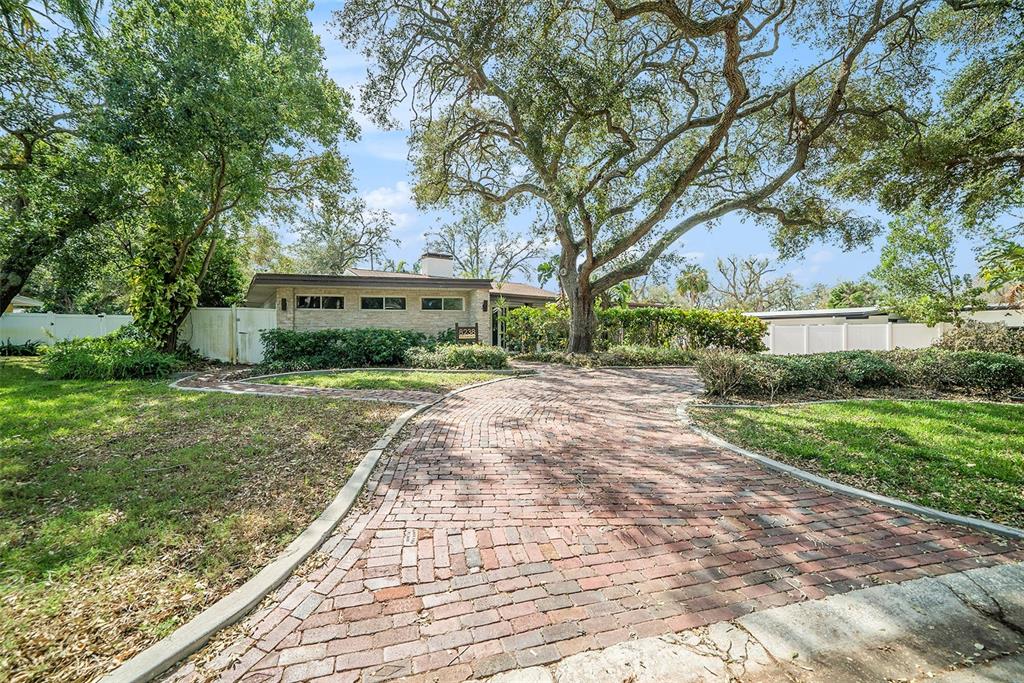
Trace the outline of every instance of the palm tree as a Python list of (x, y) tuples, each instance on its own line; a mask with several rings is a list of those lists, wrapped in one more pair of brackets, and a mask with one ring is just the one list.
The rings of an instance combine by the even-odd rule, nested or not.
[(8, 35), (12, 42), (19, 42), (23, 38), (39, 30), (42, 23), (60, 25), (62, 17), (82, 32), (91, 33), (95, 27), (95, 20), (100, 3), (93, 4), (87, 0), (42, 0), (36, 4), (28, 0), (0, 0), (0, 18), (3, 24), (2, 28)]

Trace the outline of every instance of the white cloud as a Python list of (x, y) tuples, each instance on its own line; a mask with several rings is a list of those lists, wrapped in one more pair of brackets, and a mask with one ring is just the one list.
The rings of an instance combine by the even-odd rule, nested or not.
[(417, 217), (416, 209), (412, 197), (411, 189), (407, 181), (398, 181), (392, 186), (379, 187), (364, 194), (363, 198), (368, 208), (388, 211), (394, 220), (396, 229), (402, 230), (414, 225)]

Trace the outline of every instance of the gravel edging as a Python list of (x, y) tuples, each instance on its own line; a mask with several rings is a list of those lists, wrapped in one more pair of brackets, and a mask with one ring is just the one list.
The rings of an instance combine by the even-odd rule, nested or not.
[[(268, 594), (287, 579), (299, 565), (326, 541), (354, 504), (389, 444), (412, 418), (454, 395), (478, 387), (515, 378), (511, 375), (457, 388), (433, 401), (411, 408), (396, 418), (364, 456), (342, 489), (324, 511), (279, 554), (254, 576), (167, 636), (120, 665), (100, 679), (101, 683), (141, 683), (152, 680), (206, 644), (214, 634), (242, 618)], [(172, 388), (185, 390), (190, 388), (177, 386), (178, 380), (170, 384)]]
[(938, 521), (964, 526), (980, 531), (1017, 540), (1024, 540), (1024, 530), (976, 518), (950, 513), (882, 495), (837, 482), (737, 446), (695, 424), (687, 413), (687, 402), (677, 406), (677, 416), (690, 430), (714, 444), (741, 456), (755, 461), (761, 465), (834, 492), (871, 501), (886, 506)]

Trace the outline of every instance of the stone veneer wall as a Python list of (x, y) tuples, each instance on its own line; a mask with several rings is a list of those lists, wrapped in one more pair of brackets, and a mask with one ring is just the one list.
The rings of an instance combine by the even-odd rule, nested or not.
[[(433, 335), (452, 328), (457, 324), (468, 326), (478, 322), (481, 343), (491, 345), (491, 311), (482, 311), (483, 301), (489, 301), (489, 290), (483, 289), (373, 288), (329, 287), (319, 288), (297, 287), (283, 287), (277, 289), (274, 299), (279, 329), (309, 330), (339, 328), (379, 328), (413, 330)], [(306, 295), (343, 296), (345, 308), (340, 310), (295, 309), (296, 297)], [(390, 296), (405, 297), (407, 308), (403, 311), (363, 310), (359, 307), (362, 296)], [(462, 297), (465, 302), (463, 311), (421, 311), (420, 297)], [(288, 299), (288, 311), (281, 311), (281, 299)]]

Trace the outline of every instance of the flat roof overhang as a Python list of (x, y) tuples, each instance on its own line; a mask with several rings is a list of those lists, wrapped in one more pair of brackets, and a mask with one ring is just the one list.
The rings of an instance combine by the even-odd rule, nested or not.
[(375, 277), (371, 276), (350, 276), (262, 273), (254, 275), (246, 295), (246, 304), (251, 305), (259, 305), (272, 298), (278, 287), (349, 287), (395, 289), (491, 289), (491, 279), (450, 278), (415, 276), (404, 277), (400, 276)]

